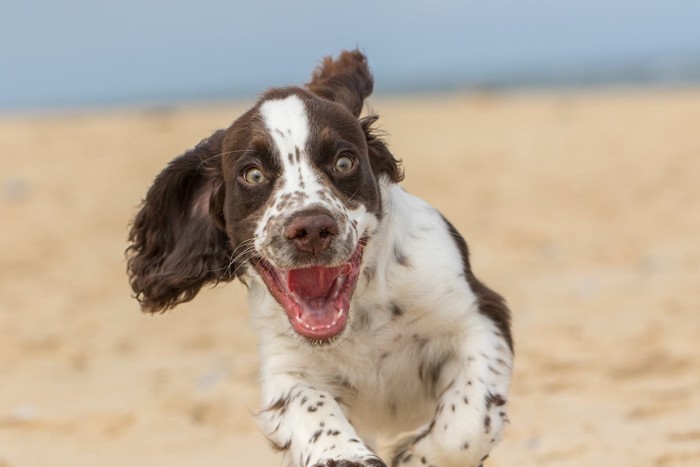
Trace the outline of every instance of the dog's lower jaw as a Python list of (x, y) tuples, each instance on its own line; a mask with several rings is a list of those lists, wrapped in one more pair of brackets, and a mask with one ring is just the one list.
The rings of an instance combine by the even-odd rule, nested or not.
[(367, 239), (363, 238), (358, 243), (347, 261), (335, 267), (314, 266), (297, 269), (278, 269), (269, 261), (259, 258), (253, 263), (258, 274), (270, 294), (282, 307), (293, 330), (306, 341), (314, 345), (322, 345), (332, 342), (344, 332), (348, 324), (351, 300), (360, 274), (363, 252)]

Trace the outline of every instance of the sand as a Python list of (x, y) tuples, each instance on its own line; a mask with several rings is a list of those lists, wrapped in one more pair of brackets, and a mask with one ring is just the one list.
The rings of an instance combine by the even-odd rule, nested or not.
[[(561, 93), (470, 94), (376, 99), (372, 101), (396, 155), (405, 160), (406, 188), (440, 208), (468, 238), (477, 275), (507, 297), (514, 314), (516, 362), (507, 435), (494, 452), (488, 466), (700, 466), (700, 90), (616, 90)], [(0, 466), (278, 466), (282, 459), (268, 448), (252, 420), (259, 401), (257, 340), (249, 325), (244, 287), (238, 283), (202, 292), (196, 300), (164, 315), (142, 316), (128, 289), (123, 258), (127, 225), (151, 180), (167, 161), (240, 114), (246, 102), (211, 106), (76, 112), (38, 116), (3, 116), (0, 122)]]

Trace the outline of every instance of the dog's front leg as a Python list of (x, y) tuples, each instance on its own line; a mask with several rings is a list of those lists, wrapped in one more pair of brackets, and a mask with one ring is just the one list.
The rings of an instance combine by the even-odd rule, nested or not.
[(504, 425), (507, 421), (506, 406), (512, 363), (512, 353), (501, 333), (488, 325), (478, 331), (467, 335), (456, 359), (455, 371), (441, 376), (441, 395), (431, 420), (419, 429), (401, 438), (396, 444), (393, 451), (391, 467), (476, 467), (481, 465), (500, 437)]
[(387, 467), (358, 436), (353, 427), (347, 420), (338, 403), (330, 393), (316, 389), (306, 382), (287, 375), (278, 375), (273, 378), (266, 378), (263, 391), (266, 396), (267, 407), (260, 413), (259, 417), (264, 434), (276, 448), (286, 452), (289, 465), (300, 467)]

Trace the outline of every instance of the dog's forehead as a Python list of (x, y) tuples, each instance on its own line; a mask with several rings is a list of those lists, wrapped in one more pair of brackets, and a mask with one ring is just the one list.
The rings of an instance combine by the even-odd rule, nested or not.
[(270, 90), (258, 103), (257, 112), (266, 132), (280, 151), (280, 157), (299, 150), (318, 148), (319, 144), (341, 140), (351, 143), (362, 149), (366, 143), (364, 133), (357, 118), (346, 109), (336, 103), (314, 95), (301, 88), (283, 88)]
[(305, 104), (297, 94), (291, 94), (286, 97), (266, 100), (260, 104), (259, 111), (265, 125), (281, 156), (301, 151), (305, 148), (309, 134), (310, 124)]

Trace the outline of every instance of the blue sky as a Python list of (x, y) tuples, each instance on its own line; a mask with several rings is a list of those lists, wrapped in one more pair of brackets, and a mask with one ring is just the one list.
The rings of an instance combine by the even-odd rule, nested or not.
[(416, 89), (433, 84), (476, 83), (520, 74), (564, 67), (585, 68), (644, 60), (700, 59), (700, 2), (694, 0), (635, 1), (631, 0), (511, 0), (471, 1), (361, 0), (345, 1), (317, 0), (290, 2), (201, 0), (197, 1), (0, 0), (0, 109), (122, 104), (253, 95), (268, 86), (303, 82), (322, 56), (358, 46), (367, 53), (376, 77), (378, 93), (399, 89)]

